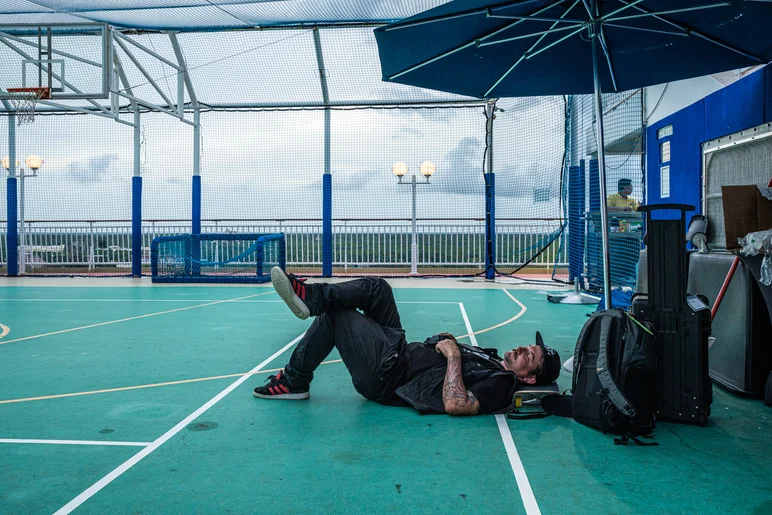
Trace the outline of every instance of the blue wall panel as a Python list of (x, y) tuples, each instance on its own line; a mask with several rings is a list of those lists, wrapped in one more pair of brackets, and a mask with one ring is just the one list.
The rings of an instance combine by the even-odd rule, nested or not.
[(772, 122), (772, 66), (768, 66), (763, 70), (764, 76), (764, 122)]
[(705, 141), (710, 140), (759, 125), (764, 122), (764, 79), (766, 69), (751, 74), (744, 78), (728, 86), (705, 97)]
[[(760, 70), (647, 127), (646, 140), (646, 202), (651, 204), (669, 202), (695, 205), (701, 213), (701, 183), (702, 165), (701, 146), (703, 142), (753, 127), (772, 120), (772, 65)], [(660, 188), (660, 143), (671, 140), (670, 183), (670, 198), (662, 198)], [(674, 126), (672, 136), (657, 140), (657, 130), (668, 125)], [(669, 214), (660, 212), (659, 217)]]
[[(646, 180), (647, 204), (668, 203), (678, 203), (694, 205), (701, 213), (701, 143), (705, 141), (705, 103), (703, 99), (661, 120), (647, 128), (646, 141)], [(662, 198), (660, 184), (660, 169), (661, 165), (660, 144), (670, 140), (670, 196)], [(657, 140), (657, 130), (669, 125), (673, 125), (673, 135)], [(671, 215), (666, 212), (654, 212), (653, 219), (667, 218)], [(695, 213), (691, 212), (687, 214), (687, 220)]]

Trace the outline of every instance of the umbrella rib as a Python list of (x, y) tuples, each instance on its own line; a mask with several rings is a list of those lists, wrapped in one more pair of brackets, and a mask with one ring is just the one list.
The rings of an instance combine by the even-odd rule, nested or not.
[[(480, 38), (475, 39), (445, 52), (439, 55), (412, 66), (396, 74), (389, 76), (388, 80), (392, 80), (449, 56), (457, 52), (476, 45), (483, 46), (481, 42), (489, 38), (497, 35), (517, 25), (521, 24), (524, 20), (517, 20)], [(559, 5), (564, 0), (559, 0), (533, 13), (538, 15), (555, 6)]]
[(580, 31), (584, 28), (585, 24), (576, 24), (566, 27), (564, 27), (531, 33), (519, 36), (492, 41), (482, 42), (478, 45), (482, 47), (505, 43), (518, 40), (547, 35), (552, 33), (561, 32), (574, 29), (578, 27)]
[(676, 36), (683, 37), (688, 37), (688, 33), (683, 31), (677, 32), (668, 31), (653, 29), (631, 26), (612, 23), (605, 22), (603, 25), (606, 26), (626, 29), (643, 31), (656, 33)]
[[(693, 35), (714, 44), (758, 62), (764, 65), (765, 61), (757, 56), (743, 51), (719, 40), (710, 37), (692, 29), (691, 27), (684, 25), (678, 23), (651, 12), (639, 6), (635, 6), (636, 9), (645, 13), (654, 15), (653, 17), (678, 29), (683, 31), (689, 35)], [(618, 0), (624, 4), (628, 4), (625, 0)]]
[(697, 6), (689, 8), (675, 9), (663, 11), (651, 12), (650, 13), (616, 17), (612, 18), (613, 13), (603, 17), (603, 21), (620, 21), (648, 17), (677, 13), (708, 9), (713, 8), (730, 6), (731, 4), (727, 2), (721, 2), (723, 3), (707, 4), (703, 6)]
[(440, 22), (454, 19), (482, 14), (487, 14), (492, 11), (535, 2), (540, 0), (514, 0), (516, 1), (505, 2), (498, 5), (475, 9), (458, 13), (437, 16), (403, 24), (397, 23), (384, 28), (384, 32), (408, 28), (436, 22)]
[(621, 2), (626, 5), (604, 16), (599, 18), (599, 21), (605, 21), (609, 17), (614, 15), (625, 10), (635, 6), (645, 0), (635, 0), (631, 3)]
[(601, 24), (599, 35), (598, 33), (600, 43), (606, 59), (614, 91), (618, 91), (618, 88), (613, 67), (609, 50), (606, 42), (605, 35)]
[[(536, 46), (548, 35), (544, 34), (500, 77), (485, 93), (483, 96), (487, 98), (493, 89), (494, 89), (525, 59), (529, 52), (533, 51)], [(565, 11), (564, 15), (565, 15), (572, 11), (576, 6), (580, 0), (576, 0), (572, 6)], [(559, 21), (557, 20), (553, 24), (551, 28), (555, 27)]]
[(576, 19), (548, 18), (544, 17), (523, 16), (505, 15), (489, 15), (488, 18), (511, 19), (517, 20), (534, 21), (554, 22), (561, 23), (584, 23), (586, 20)]
[(585, 27), (583, 26), (571, 33), (539, 50), (526, 56), (527, 60), (533, 57), (566, 40), (582, 31)]
[(590, 6), (588, 0), (582, 0), (584, 6), (587, 12), (591, 19), (593, 16), (593, 11)]

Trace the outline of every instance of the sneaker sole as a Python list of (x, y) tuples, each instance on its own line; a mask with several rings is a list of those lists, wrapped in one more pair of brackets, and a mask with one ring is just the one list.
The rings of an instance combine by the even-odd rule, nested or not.
[(274, 289), (280, 297), (297, 317), (301, 319), (307, 319), (310, 315), (310, 310), (300, 298), (296, 295), (288, 278), (280, 267), (273, 267), (271, 271), (271, 278)]
[(265, 399), (286, 400), (299, 400), (308, 399), (310, 396), (309, 392), (305, 392), (292, 394), (266, 395), (260, 394), (253, 391), (254, 397)]

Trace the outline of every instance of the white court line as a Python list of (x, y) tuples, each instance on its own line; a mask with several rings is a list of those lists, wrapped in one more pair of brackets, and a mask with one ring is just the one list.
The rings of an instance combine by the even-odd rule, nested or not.
[[(106, 303), (111, 302), (148, 303), (176, 303), (217, 302), (248, 303), (284, 303), (284, 300), (238, 300), (216, 299), (117, 299), (101, 299), (97, 298), (91, 299), (68, 299), (60, 298), (22, 299), (0, 298), (0, 301), (17, 302), (65, 302), (69, 303), (78, 302), (93, 302)], [(447, 301), (397, 301), (397, 304), (457, 304), (457, 302)], [(264, 294), (273, 293), (274, 292), (268, 292)]]
[[(540, 515), (541, 513), (531, 487), (518, 453), (504, 415), (500, 414), (495, 415), (497, 423), (518, 487), (527, 515)], [(463, 303), (458, 303), (468, 332), (470, 333), (470, 339), (473, 346), (478, 346), (475, 336), (464, 307)], [(520, 302), (504, 290), (507, 294), (521, 306), (525, 308)]]
[(96, 441), (74, 440), (54, 440), (32, 439), (0, 439), (0, 443), (23, 444), (42, 444), (65, 445), (81, 445), (104, 446), (127, 446), (146, 447), (152, 444), (149, 442), (131, 442), (109, 441)]
[(241, 377), (210, 400), (142, 450), (127, 460), (57, 511), (53, 515), (64, 515), (70, 513), (110, 483), (159, 447), (235, 389), (245, 381), (301, 339), (305, 333), (303, 333), (246, 374)]
[(152, 313), (121, 319), (104, 322), (73, 328), (19, 338), (11, 340), (0, 341), (0, 345), (44, 337), (61, 334), (119, 323), (173, 313), (215, 305), (232, 302), (258, 296), (266, 295), (273, 292), (254, 294), (236, 298), (209, 302), (204, 304), (197, 304), (160, 312)]

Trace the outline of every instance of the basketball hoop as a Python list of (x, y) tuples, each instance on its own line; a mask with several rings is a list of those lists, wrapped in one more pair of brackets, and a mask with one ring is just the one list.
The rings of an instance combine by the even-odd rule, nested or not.
[(37, 101), (41, 99), (50, 99), (50, 88), (46, 87), (21, 87), (19, 88), (8, 88), (7, 91), (10, 96), (9, 100), (14, 107), (17, 118), (17, 123), (19, 126), (34, 122), (35, 108)]

